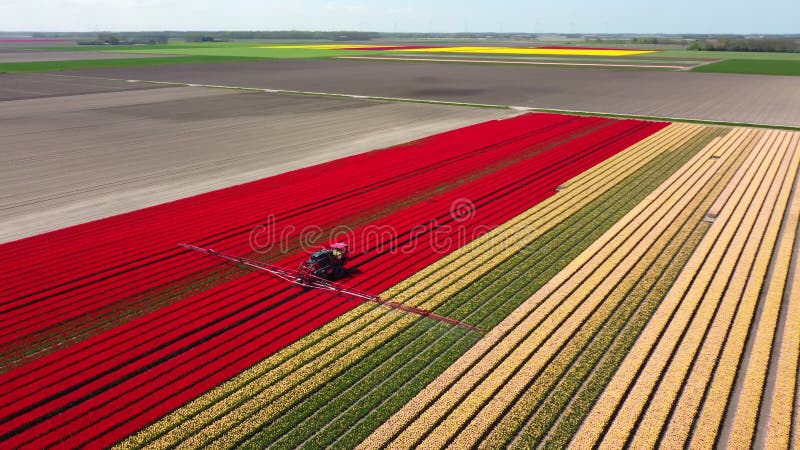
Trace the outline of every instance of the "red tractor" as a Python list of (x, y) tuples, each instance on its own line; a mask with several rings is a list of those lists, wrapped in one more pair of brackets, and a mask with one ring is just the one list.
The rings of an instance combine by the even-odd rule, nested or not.
[(298, 270), (297, 281), (304, 284), (313, 284), (313, 277), (321, 278), (333, 281), (344, 277), (347, 273), (344, 265), (347, 259), (348, 249), (348, 245), (344, 243), (334, 243), (329, 247), (318, 250), (311, 254), (308, 260), (301, 264)]

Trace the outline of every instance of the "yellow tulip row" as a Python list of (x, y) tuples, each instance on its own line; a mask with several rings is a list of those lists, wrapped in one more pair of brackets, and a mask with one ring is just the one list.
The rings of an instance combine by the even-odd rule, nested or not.
[[(149, 444), (155, 448), (167, 447), (182, 443), (187, 447), (201, 445), (224, 434), (235, 437), (248, 428), (256, 427), (290, 407), (300, 397), (322, 385), (354, 361), (389, 339), (415, 319), (406, 315), (402, 321), (380, 308), (364, 305), (337, 319), (171, 414), (123, 442), (120, 448), (131, 448)], [(666, 148), (683, 137), (701, 133), (703, 126), (673, 125), (590, 170), (598, 178), (592, 184), (588, 180), (565, 193), (552, 197), (534, 208), (384, 293), (383, 297), (432, 308), (446, 301), (448, 296), (499, 263), (535, 237), (550, 229), (578, 208), (600, 195), (613, 185), (611, 181), (621, 179), (659, 154), (651, 148), (656, 141)], [(498, 240), (512, 243), (504, 248), (496, 245)], [(463, 280), (464, 274), (469, 274), (469, 279)]]
[[(721, 321), (715, 321), (699, 355), (698, 362), (692, 369), (683, 397), (693, 397), (698, 400), (684, 401), (682, 397), (676, 405), (674, 419), (666, 431), (679, 440), (687, 439), (694, 422), (688, 419), (697, 412), (704, 392), (708, 388), (708, 399), (715, 399), (702, 405), (697, 422), (697, 430), (692, 437), (692, 446), (696, 447), (716, 443), (719, 426), (725, 413), (727, 402), (721, 400), (729, 397), (759, 299), (759, 293), (765, 280), (800, 161), (800, 150), (787, 132), (775, 132), (777, 139), (773, 145), (777, 150), (776, 156), (782, 160), (775, 180), (770, 184), (765, 203), (754, 215), (756, 220), (736, 269), (724, 295), (733, 305), (731, 313), (736, 310), (732, 325), (728, 324), (734, 316), (727, 316)], [(739, 397), (735, 426), (736, 433), (730, 437), (729, 447), (749, 448), (758, 412), (762, 388), (754, 392), (751, 381)], [(761, 362), (766, 373), (778, 306), (771, 312), (766, 306), (762, 318), (769, 320), (770, 313), (774, 315), (768, 344), (755, 348), (747, 367), (758, 364), (758, 359), (765, 358), (767, 362)], [(718, 359), (717, 367), (711, 380), (712, 362)], [(726, 336), (725, 331), (730, 325), (730, 330)], [(747, 423), (741, 421), (748, 416)]]
[[(485, 372), (501, 364), (499, 371), (513, 370), (514, 366), (506, 354), (517, 346), (520, 353), (530, 348), (526, 345), (519, 345), (525, 335), (528, 328), (518, 325), (524, 319), (526, 323), (539, 323), (559, 305), (556, 301), (542, 304), (544, 297), (540, 295), (530, 298), (524, 305), (513, 312), (509, 317), (496, 327), (438, 378), (365, 441), (365, 446), (372, 447), (384, 446), (397, 433), (404, 430), (391, 444), (404, 448), (411, 444), (428, 430), (428, 424), (437, 421), (459, 398), (459, 392), (468, 392)], [(556, 321), (550, 319), (539, 330), (538, 338), (545, 336), (544, 329), (551, 330)], [(502, 339), (506, 352), (499, 351), (494, 346)], [(468, 373), (464, 373), (474, 362), (479, 360), (479, 366)], [(571, 192), (580, 180), (574, 180), (567, 192)], [(583, 255), (590, 255), (598, 249), (590, 248)], [(434, 408), (425, 410), (437, 398)], [(417, 419), (412, 424), (408, 423), (413, 419)], [(502, 360), (509, 361), (501, 365)], [(437, 437), (438, 432), (431, 435)], [(422, 415), (417, 417), (422, 410)]]
[[(765, 381), (771, 355), (777, 354), (778, 349), (772, 348), (787, 279), (800, 215), (800, 196), (796, 193), (800, 185), (800, 178), (794, 180), (794, 188), (795, 194), (787, 211), (785, 223), (776, 244), (773, 270), (765, 290), (763, 307), (754, 342), (754, 346), (747, 364), (746, 373), (736, 413), (733, 429), (737, 430), (734, 444), (746, 444), (748, 448), (753, 439), (758, 416), (759, 405), (762, 400)], [(787, 150), (800, 148), (800, 134), (795, 134), (789, 142)], [(772, 409), (781, 409), (783, 405), (771, 403)], [(788, 198), (791, 187), (783, 194)], [(784, 447), (788, 447), (787, 441)]]
[[(795, 264), (788, 278), (787, 283), (791, 290), (783, 295), (787, 310), (780, 347), (777, 357), (777, 367), (775, 374), (773, 391), (768, 401), (771, 406), (770, 413), (766, 426), (766, 438), (764, 444), (764, 448), (775, 449), (800, 448), (800, 427), (796, 426), (792, 437), (792, 422), (794, 414), (795, 423), (800, 422), (800, 404), (798, 404), (798, 364), (800, 360), (800, 264)], [(800, 212), (800, 182), (797, 182), (788, 224), (797, 223)], [(783, 253), (776, 264), (776, 269), (789, 262), (790, 257)], [(786, 242), (786, 247), (791, 248), (791, 244)]]
[[(709, 232), (701, 242), (695, 254), (691, 257), (670, 291), (664, 299), (648, 325), (644, 330), (588, 416), (573, 440), (572, 445), (579, 448), (587, 448), (595, 446), (611, 418), (618, 412), (613, 429), (607, 434), (605, 444), (623, 446), (647, 398), (629, 396), (624, 408), (618, 408), (639, 370), (644, 364), (650, 350), (657, 344), (675, 309), (681, 304), (680, 319), (673, 321), (667, 335), (679, 336), (678, 324), (686, 323), (692, 311), (682, 307), (687, 303), (681, 302), (682, 292), (687, 289), (692, 280), (693, 276), (702, 265), (714, 238), (710, 227)], [(730, 158), (730, 152), (736, 153), (738, 149), (745, 154), (749, 145), (764, 132), (745, 130), (735, 130), (713, 145), (708, 154), (712, 155), (719, 150), (727, 150), (726, 158)], [(641, 378), (657, 380), (663, 366), (657, 367), (648, 363)], [(756, 158), (755, 154), (751, 152), (751, 157), (742, 162), (742, 166), (746, 171), (748, 160)], [(660, 344), (666, 346), (670, 339), (663, 339)]]
[[(674, 433), (666, 435), (668, 444), (682, 445), (687, 440), (704, 394), (716, 365), (718, 364), (718, 379), (728, 379), (728, 382), (714, 383), (709, 394), (715, 394), (713, 403), (703, 409), (699, 424), (717, 424), (723, 414), (725, 402), (734, 378), (740, 353), (746, 339), (759, 291), (770, 259), (775, 238), (769, 235), (762, 240), (771, 221), (771, 213), (779, 211), (782, 217), (783, 207), (775, 205), (782, 181), (785, 177), (790, 158), (781, 158), (779, 142), (770, 141), (770, 158), (774, 158), (764, 178), (755, 181), (763, 185), (755, 196), (727, 250), (727, 254), (705, 295), (708, 307), (707, 313), (698, 313), (655, 395), (654, 402), (658, 402), (659, 409), (650, 407), (634, 442), (654, 443), (668, 414), (673, 410), (676, 415), (668, 428)], [(716, 440), (716, 425), (698, 430), (694, 437), (698, 444)], [(685, 385), (682, 395), (676, 400), (677, 390), (668, 384), (672, 380), (679, 386)], [(720, 363), (719, 356), (725, 343), (725, 353)], [(736, 360), (731, 367), (730, 355), (736, 355)], [(709, 330), (705, 339), (701, 330)], [(731, 331), (734, 315), (737, 321)], [(641, 432), (651, 428), (652, 433)], [(769, 248), (759, 248), (762, 243)], [(765, 141), (769, 142), (769, 136), (765, 136)]]

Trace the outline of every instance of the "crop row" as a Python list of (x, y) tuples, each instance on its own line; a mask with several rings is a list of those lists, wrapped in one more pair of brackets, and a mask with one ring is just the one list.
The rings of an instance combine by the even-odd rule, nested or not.
[[(575, 333), (582, 328), (590, 330), (586, 338), (593, 334), (591, 321), (606, 318), (623, 298), (608, 295), (659, 239), (681, 210), (696, 194), (713, 171), (706, 170), (715, 163), (702, 151), (694, 160), (707, 162), (695, 165), (687, 164), (692, 170), (677, 173), (669, 182), (663, 184), (578, 257), (563, 271), (535, 294), (528, 302), (525, 319), (517, 324), (505, 338), (477, 360), (462, 359), (459, 363), (470, 368), (422, 414), (396, 438), (399, 443), (427, 435), (420, 445), (443, 446), (449, 443), (458, 446), (473, 446), (489, 429), (506, 409), (566, 345), (574, 343), (576, 352), (581, 344), (580, 338), (575, 339)], [(653, 258), (660, 254), (660, 249), (655, 248)], [(648, 268), (646, 261), (640, 268)]]
[[(87, 341), (88, 345), (76, 346), (36, 361), (33, 381), (28, 366), (22, 371), (8, 373), (5, 385), (13, 390), (0, 414), (6, 419), (0, 428), (13, 446), (37, 436), (37, 444), (47, 445), (58, 442), (59, 436), (72, 436), (63, 445), (84, 442), (93, 435), (104, 433), (98, 444), (109, 443), (243, 369), (311, 329), (353, 307), (357, 303), (344, 301), (331, 302), (325, 295), (289, 293), (270, 279), (247, 276), (187, 300), (195, 315), (191, 317), (177, 316), (181, 309), (177, 307), (113, 331), (113, 340), (103, 335), (102, 343)], [(617, 142), (655, 129), (635, 122), (617, 122), (584, 138), (581, 145), (567, 146), (568, 152), (549, 149), (542, 154), (514, 164), (437, 197), (438, 203), (418, 204), (376, 223), (391, 224), (399, 230), (398, 236), (380, 244), (403, 244), (414, 238), (409, 231), (436, 218), (445, 225), (455, 219), (449, 216), (449, 203), (458, 198), (473, 198), (482, 225), (491, 226), (501, 223), (536, 201), (548, 196), (557, 184), (622, 149), (608, 144), (612, 135)], [(422, 247), (399, 267), (380, 245), (369, 242), (353, 242), (355, 267), (379, 274), (371, 279), (357, 280), (352, 284), (362, 288), (381, 289), (428, 264), (438, 256), (431, 248)], [(468, 234), (479, 224), (473, 220), (459, 224)], [(266, 330), (272, 332), (274, 342), (264, 345)], [(130, 416), (129, 410), (138, 410), (134, 421)], [(105, 419), (93, 422), (91, 414)], [(526, 190), (535, 181), (537, 190)], [(31, 406), (19, 410), (26, 400)], [(155, 326), (168, 320), (169, 326)], [(173, 395), (164, 394), (164, 389), (170, 389)], [(140, 325), (149, 331), (141, 334)], [(123, 346), (135, 351), (125, 353)], [(51, 370), (66, 365), (67, 369)]]
[[(640, 336), (613, 379), (609, 384), (582, 426), (573, 444), (583, 446), (590, 445), (602, 436), (608, 420), (615, 411), (616, 406), (625, 394), (627, 386), (621, 382), (623, 374), (634, 376), (629, 370), (638, 367), (635, 362), (644, 360), (648, 355), (647, 351), (642, 352), (637, 349), (642, 343), (657, 339), (659, 334), (653, 324), (659, 324), (670, 319), (670, 310), (665, 310), (670, 305), (678, 304), (671, 295), (667, 295), (650, 323)], [(686, 274), (694, 268), (698, 267), (702, 264), (702, 260), (693, 255), (676, 281), (675, 286), (685, 285)], [(742, 131), (727, 135), (728, 140), (735, 139), (742, 143), (743, 135)], [(701, 252), (713, 234), (709, 233), (704, 238), (696, 252)], [(742, 164), (742, 168), (748, 167), (754, 158), (752, 151)], [(758, 139), (760, 135), (753, 136), (751, 132), (742, 145)], [(629, 411), (621, 411), (620, 414), (627, 414)], [(731, 181), (738, 179), (738, 173)], [(731, 150), (734, 146), (728, 146)]]
[[(729, 398), (757, 305), (796, 171), (799, 157), (786, 133), (750, 131), (755, 136), (738, 144), (748, 158), (728, 185), (712, 208), (717, 217), (663, 302), (597, 403), (571, 445), (589, 448), (602, 440), (601, 446), (682, 446), (690, 439), (693, 445), (712, 446), (718, 441), (721, 423), (730, 404)], [(749, 400), (754, 393), (740, 398), (738, 412), (755, 420), (760, 402)], [(731, 444), (749, 446), (752, 436), (745, 423), (742, 432), (731, 436)], [(722, 147), (737, 147), (736, 142)], [(730, 133), (744, 135), (746, 131)]]
[[(395, 322), (373, 310), (364, 316), (354, 316), (340, 319), (342, 324), (332, 330), (322, 329), (318, 332), (322, 337), (311, 343), (298, 342), (297, 350), (292, 350), (289, 355), (279, 354), (273, 360), (255, 367), (216, 392), (212, 392), (204, 399), (193, 402), (184, 410), (179, 410), (127, 442), (126, 445), (156, 441), (157, 446), (168, 446), (172, 442), (180, 442), (189, 437), (194, 445), (201, 445), (224, 431), (226, 437), (237, 438), (248, 428), (257, 430), (260, 423), (275, 417), (295, 400), (305, 398), (320, 386), (329, 384), (330, 378), (344, 372), (350, 363), (359, 361), (391, 338), (397, 329), (407, 327), (412, 320), (406, 319)], [(388, 328), (392, 332), (369, 336), (372, 329), (384, 331)], [(325, 338), (326, 333), (341, 341), (328, 343)], [(200, 437), (204, 429), (211, 433)], [(360, 327), (368, 327), (361, 334)], [(292, 360), (295, 355), (300, 362)], [(360, 313), (366, 314), (362, 306)], [(520, 237), (528, 234), (520, 232)]]
[[(753, 302), (740, 302), (748, 275), (750, 271), (770, 217), (762, 212), (774, 211), (776, 188), (780, 186), (775, 177), (785, 177), (785, 159), (778, 156), (770, 136), (765, 136), (763, 141), (767, 150), (750, 185), (750, 192), (745, 191), (740, 197), (735, 191), (733, 199), (741, 202), (732, 215), (737, 228), (729, 228), (722, 233), (721, 245), (711, 251), (711, 258), (718, 257), (718, 268), (713, 277), (699, 277), (685, 297), (703, 298), (688, 327), (682, 330), (682, 335), (675, 335), (671, 343), (681, 344), (668, 354), (656, 348), (651, 361), (669, 357), (669, 365), (654, 381), (658, 382), (654, 392), (645, 394), (652, 399), (643, 417), (637, 418), (638, 424), (633, 443), (657, 442), (673, 409), (686, 413), (681, 429), (673, 428), (676, 434), (667, 436), (667, 444), (681, 442), (687, 438), (706, 390), (709, 386), (708, 379), (718, 363), (718, 355), (726, 339), (733, 316), (748, 318)], [(710, 435), (715, 437), (727, 395), (723, 394), (705, 408), (698, 422), (709, 428), (698, 428), (696, 436), (701, 444)], [(735, 348), (746, 340), (746, 330), (750, 327), (747, 319), (747, 326), (743, 336), (732, 337), (726, 348)], [(634, 388), (629, 395), (629, 400), (642, 394)], [(642, 377), (642, 386), (650, 385), (650, 379)], [(731, 378), (734, 373), (729, 371), (721, 376)], [(754, 275), (756, 284), (760, 289), (759, 275)], [(613, 425), (608, 434), (616, 432)], [(709, 260), (705, 264), (715, 264)]]
[[(800, 405), (797, 376), (800, 365), (800, 297), (797, 293), (797, 288), (800, 284), (800, 265), (795, 264), (793, 270), (788, 274), (787, 285), (794, 287), (788, 293), (781, 293), (785, 303), (785, 320), (782, 328), (781, 343), (776, 356), (777, 360), (774, 376), (774, 385), (772, 393), (764, 401), (771, 405), (770, 412), (766, 425), (764, 444), (765, 448), (797, 448), (800, 444), (800, 428), (796, 425), (800, 420)], [(797, 223), (800, 212), (800, 207), (796, 193), (792, 202), (789, 222)], [(782, 250), (778, 263), (779, 267), (785, 263), (786, 257)], [(799, 192), (797, 183), (794, 192)], [(783, 272), (776, 270), (779, 274)]]

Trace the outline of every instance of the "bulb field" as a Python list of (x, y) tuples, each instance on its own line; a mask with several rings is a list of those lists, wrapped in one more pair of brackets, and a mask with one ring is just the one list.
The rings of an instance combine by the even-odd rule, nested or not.
[[(527, 113), (475, 125), (7, 243), (0, 245), (0, 446), (4, 448), (357, 448), (568, 448), (798, 447), (799, 268), (797, 261), (800, 148), (799, 132), (538, 113)], [(182, 242), (294, 270), (314, 251), (337, 241), (349, 244), (348, 274), (340, 284), (472, 325), (474, 330), (348, 296), (302, 287), (178, 247)]]

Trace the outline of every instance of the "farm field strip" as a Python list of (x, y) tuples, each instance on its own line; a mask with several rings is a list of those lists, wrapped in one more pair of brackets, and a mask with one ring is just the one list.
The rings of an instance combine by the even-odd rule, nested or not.
[[(331, 374), (320, 376), (320, 370), (330, 363), (335, 362), (331, 370), (334, 374), (346, 367), (346, 363), (357, 360), (388, 338), (373, 336), (365, 340), (372, 329), (394, 328), (401, 325), (379, 317), (378, 313), (365, 305), (355, 311), (366, 316), (352, 313), (336, 320), (337, 326), (330, 330), (322, 329), (315, 334), (318, 338), (310, 343), (302, 341), (267, 360), (262, 367), (254, 367), (250, 373), (245, 372), (235, 384), (233, 379), (228, 386), (223, 385), (218, 392), (211, 392), (205, 400), (201, 399), (170, 415), (163, 421), (154, 425), (151, 431), (146, 430), (126, 441), (126, 446), (137, 446), (136, 442), (150, 442), (163, 433), (168, 433), (156, 442), (157, 446), (172, 445), (206, 427), (203, 423), (220, 433), (248, 417), (242, 424), (252, 428), (259, 422), (277, 414), (280, 404), (291, 403), (294, 394), (286, 395), (287, 390), (304, 395), (323, 383)], [(252, 401), (243, 404), (237, 412), (225, 413), (245, 398), (238, 394), (243, 391), (255, 396)], [(340, 342), (353, 336), (353, 332), (364, 326), (370, 327), (354, 342), (342, 346)], [(224, 414), (229, 425), (218, 422), (212, 425), (207, 421), (212, 421)], [(562, 197), (569, 194), (562, 193), (544, 202), (563, 202)], [(297, 388), (292, 387), (311, 375), (315, 376)], [(337, 338), (334, 342), (326, 342), (325, 337), (328, 333)], [(344, 356), (339, 350), (349, 348), (353, 350), (350, 355)], [(624, 152), (611, 159), (626, 158), (629, 152)], [(201, 445), (205, 438), (193, 439), (194, 445)], [(241, 400), (223, 401), (229, 395)], [(297, 377), (283, 378), (291, 372), (297, 373)], [(595, 180), (596, 185), (602, 189), (602, 180)], [(672, 126), (676, 129), (688, 130), (686, 126)], [(198, 419), (187, 422), (183, 421), (193, 416)], [(258, 412), (258, 417), (249, 417), (252, 412)], [(377, 319), (382, 325), (369, 324)], [(579, 190), (574, 198), (580, 199)], [(413, 302), (419, 298), (410, 296)], [(438, 297), (438, 301), (442, 301), (445, 297)], [(262, 410), (268, 405), (268, 410)]]
[[(461, 377), (426, 411), (397, 438), (402, 447), (420, 436), (428, 435), (421, 445), (442, 446), (449, 442), (456, 432), (462, 431), (452, 445), (473, 445), (460, 439), (478, 439), (482, 433), (480, 429), (476, 432), (474, 428), (481, 427), (481, 414), (488, 414), (493, 410), (491, 404), (485, 405), (486, 400), (472, 399), (476, 393), (487, 398), (493, 395), (498, 386), (502, 385), (543, 342), (546, 336), (557, 336), (565, 330), (571, 334), (569, 327), (558, 328), (560, 320), (564, 320), (576, 306), (569, 306), (561, 313), (560, 301), (553, 304), (553, 300), (547, 300), (547, 294), (563, 283), (566, 276), (563, 271), (528, 302), (541, 308), (531, 309), (533, 315), (529, 316), (503, 340), (497, 348)], [(605, 243), (601, 237), (569, 266), (579, 268), (589, 257), (606, 258), (600, 251)], [(567, 287), (564, 295), (568, 295), (585, 278), (569, 279), (573, 283)], [(649, 202), (645, 201), (628, 215), (636, 218)], [(626, 220), (622, 220), (604, 236), (615, 236)], [(460, 428), (478, 410), (465, 408), (480, 408), (480, 414), (470, 422), (465, 431)], [(578, 294), (571, 297), (565, 305), (577, 303), (582, 296)], [(643, 225), (642, 230), (656, 230), (651, 240), (659, 235), (660, 229)], [(581, 284), (581, 289), (591, 293), (593, 284)], [(494, 395), (492, 402), (503, 401), (503, 395)], [(660, 216), (643, 216), (657, 223)], [(673, 182), (686, 189), (685, 182), (678, 180)], [(617, 245), (608, 245), (606, 252), (616, 249)], [(494, 387), (478, 385), (482, 383), (492, 382)], [(631, 242), (639, 242), (642, 237), (634, 236)], [(584, 270), (583, 276), (591, 275), (592, 270)], [(612, 260), (611, 268), (615, 267), (619, 260)], [(551, 356), (552, 352), (543, 351), (541, 355)], [(525, 374), (532, 374), (532, 369), (528, 370), (522, 369)], [(708, 150), (695, 157), (700, 160)], [(488, 427), (492, 422), (483, 421), (483, 426)], [(472, 361), (466, 360), (461, 364), (470, 365)], [(500, 407), (494, 414), (501, 413), (504, 407)], [(604, 295), (597, 295), (595, 299), (600, 300)], [(648, 197), (652, 201), (657, 192)], [(452, 418), (460, 422), (448, 423)], [(597, 280), (603, 280), (604, 276), (598, 275)], [(585, 319), (575, 320), (576, 325)], [(484, 378), (491, 371), (492, 377)], [(633, 231), (640, 228), (636, 226)]]
[[(748, 310), (752, 311), (752, 302), (742, 301), (744, 282), (748, 278), (740, 273), (750, 271), (770, 217), (763, 212), (770, 211), (782, 211), (780, 205), (772, 210), (781, 180), (785, 178), (789, 157), (781, 158), (776, 155), (779, 146), (771, 142), (767, 160), (772, 159), (772, 163), (761, 179), (762, 187), (752, 199), (749, 210), (730, 243), (717, 273), (703, 295), (703, 300), (673, 357), (668, 369), (664, 372), (644, 417), (640, 421), (633, 441), (634, 445), (657, 441), (665, 422), (673, 411), (687, 415), (675, 419), (682, 422), (679, 429), (671, 428), (676, 434), (664, 436), (668, 444), (681, 442), (691, 430), (692, 419), (698, 411), (698, 404), (708, 383), (709, 372), (718, 361), (718, 353), (723, 343), (734, 314), (747, 320), (744, 334), (749, 327)], [(714, 403), (705, 407), (698, 419), (698, 425), (708, 425), (708, 429), (699, 427), (693, 435), (700, 443), (713, 441), (719, 422), (724, 407), (720, 397), (716, 397)], [(733, 336), (725, 349), (739, 348), (739, 342), (744, 343), (745, 336)], [(756, 288), (760, 288), (762, 277), (755, 274)], [(774, 237), (770, 243), (768, 236), (764, 241), (770, 246), (774, 245)], [(704, 347), (698, 349), (702, 338)], [(766, 255), (768, 263), (771, 250)], [(635, 390), (631, 393), (634, 398), (637, 394)], [(674, 404), (679, 393), (681, 398)], [(716, 390), (713, 384), (709, 387)]]
[[(705, 304), (713, 305), (716, 298), (723, 302), (718, 304), (713, 324), (710, 315), (702, 306), (696, 311), (695, 319), (686, 332), (668, 368), (662, 375), (662, 380), (652, 399), (649, 407), (640, 421), (633, 442), (645, 445), (658, 439), (665, 422), (669, 420), (672, 410), (685, 413), (688, 417), (675, 419), (682, 421), (682, 429), (676, 431), (675, 435), (666, 436), (668, 444), (681, 442), (682, 437), (687, 435), (703, 389), (708, 383), (696, 381), (703, 379), (713, 366), (716, 359), (713, 354), (718, 350), (717, 343), (721, 344), (736, 310), (735, 299), (739, 299), (744, 288), (743, 277), (739, 272), (743, 266), (748, 271), (767, 222), (761, 220), (764, 214), (758, 214), (758, 220), (743, 221), (737, 233), (741, 233), (739, 238), (735, 237), (727, 251), (738, 251), (742, 253), (728, 253), (719, 268), (715, 280), (721, 280), (708, 286), (703, 296)], [(768, 199), (769, 192), (764, 192), (753, 198), (753, 202), (750, 206), (755, 212), (759, 211)], [(769, 171), (764, 181), (770, 186), (774, 186), (775, 172)], [(698, 349), (699, 343), (707, 332), (710, 339), (705, 340), (703, 347)], [(716, 409), (720, 403), (718, 398), (709, 410)], [(673, 405), (678, 396), (686, 400)], [(738, 241), (744, 244), (740, 249), (735, 248)], [(735, 261), (738, 256), (738, 262), (735, 266), (727, 261)], [(770, 169), (780, 170), (780, 166), (773, 165)], [(667, 385), (668, 380), (675, 380), (675, 384)], [(695, 328), (707, 326), (711, 324), (711, 329)], [(727, 288), (726, 296), (721, 293)], [(682, 388), (681, 379), (686, 383)], [(691, 374), (686, 374), (691, 366)], [(737, 345), (730, 342), (729, 346)], [(725, 297), (731, 300), (725, 302)]]
[(382, 50), (390, 52), (397, 51), (420, 53), (455, 53), (488, 54), (537, 55), (561, 55), (584, 56), (606, 56), (615, 57), (635, 55), (657, 53), (657, 50), (646, 50), (576, 47), (561, 47), (557, 46), (543, 47), (529, 47), (525, 48), (509, 47), (461, 46), (446, 47), (430, 46), (385, 46), (363, 45), (347, 46), (346, 44), (318, 45), (289, 45), (281, 46), (273, 45), (259, 48), (276, 49), (280, 48), (287, 49), (334, 50), (364, 50), (369, 51)]
[[(651, 344), (661, 336), (663, 330), (672, 316), (672, 312), (678, 305), (680, 299), (675, 295), (668, 295), (662, 303), (654, 317), (637, 340), (637, 342), (626, 357), (614, 378), (610, 382), (588, 417), (583, 423), (579, 432), (572, 444), (584, 447), (593, 445), (601, 437), (608, 422), (616, 411), (618, 403), (624, 400), (628, 385), (636, 375), (638, 369), (650, 353), (639, 348), (649, 349), (655, 344)], [(703, 264), (716, 235), (717, 228), (708, 232), (677, 280), (675, 286), (681, 286), (685, 289), (691, 279), (691, 272), (699, 269)], [(752, 163), (757, 160), (759, 153), (752, 148), (750, 152), (739, 171), (730, 182), (741, 186), (745, 184), (741, 182), (743, 174), (757, 166)]]
[[(225, 299), (225, 309), (213, 313), (210, 324), (218, 317), (225, 319), (205, 330), (203, 325), (193, 324), (198, 345), (166, 337), (170, 333), (181, 332), (181, 322), (172, 323), (174, 331), (159, 330), (163, 344), (154, 343), (162, 356), (157, 353), (138, 358), (133, 365), (123, 359), (100, 375), (108, 387), (88, 379), (97, 369), (82, 372), (74, 381), (57, 376), (44, 391), (40, 382), (35, 393), (26, 394), (24, 386), (18, 386), (13, 395), (18, 399), (26, 398), (38, 405), (22, 414), (13, 412), (14, 408), (3, 408), (0, 412), (5, 418), (0, 426), (10, 446), (31, 441), (32, 436), (37, 436), (36, 442), (43, 445), (58, 443), (57, 436), (66, 434), (72, 436), (61, 444), (68, 445), (90, 442), (103, 427), (107, 427), (102, 439), (91, 441), (99, 445), (108, 445), (250, 365), (289, 342), (266, 347), (254, 341), (259, 323), (251, 320), (273, 320), (266, 312), (270, 310), (283, 311), (273, 319), (284, 321), (275, 330), (291, 326), (301, 315), (315, 311), (319, 320), (298, 331), (301, 335), (356, 306), (355, 302), (316, 308), (325, 297), (320, 295), (309, 297), (307, 302), (300, 302), (301, 296), (281, 296), (271, 299), (273, 305), (259, 311), (251, 293), (271, 284), (247, 275), (196, 297), (200, 303), (213, 304), (213, 295), (225, 295), (232, 286), (243, 290), (232, 299)], [(572, 153), (563, 154), (550, 148), (540, 155), (513, 164), (438, 197), (443, 204), (465, 196), (474, 200), (478, 212), (485, 215), (481, 219), (488, 226), (501, 224), (524, 210), (523, 193), (528, 196), (528, 201), (540, 201), (551, 195), (555, 186), (661, 128), (659, 124), (646, 125), (632, 122), (591, 121), (585, 123), (606, 124), (603, 128), (567, 144)], [(447, 213), (438, 205), (424, 204), (401, 211), (399, 216), (389, 216), (382, 222), (411, 227), (422, 217), (430, 218), (434, 210), (443, 221)], [(353, 246), (357, 251), (354, 261), (357, 267), (379, 271), (381, 266), (391, 262), (385, 258), (376, 258), (382, 254), (378, 247), (386, 243), (355, 242)], [(420, 252), (397, 272), (384, 280), (377, 279), (366, 286), (357, 286), (381, 290), (400, 280), (404, 273), (412, 273), (438, 259), (436, 255)], [(171, 381), (180, 380), (178, 384), (168, 384), (181, 395), (170, 397), (170, 402), (153, 403), (163, 399), (147, 396), (148, 391)], [(142, 411), (135, 421), (126, 420), (124, 426), (119, 426), (131, 404), (130, 398), (136, 398)], [(47, 379), (49, 368), (63, 351), (37, 361), (35, 365)], [(35, 419), (40, 408), (68, 408), (56, 416), (45, 420)], [(226, 343), (231, 347), (239, 347), (241, 353), (233, 361), (219, 339), (239, 339), (240, 344)], [(540, 183), (539, 193), (532, 197), (521, 189), (535, 179)], [(18, 370), (5, 374), (6, 384), (20, 378), (27, 366), (23, 366)], [(126, 334), (115, 334), (115, 339), (128, 345), (153, 339), (145, 335), (139, 336), (137, 341), (122, 341)], [(151, 317), (146, 315), (142, 320), (129, 322), (132, 332), (138, 326), (147, 324)], [(150, 381), (145, 382), (136, 367), (146, 368)], [(277, 336), (288, 336), (293, 340), (300, 336), (286, 329)], [(89, 410), (106, 418), (92, 422)], [(236, 331), (241, 337), (230, 333), (243, 323), (247, 323), (247, 328)], [(81, 354), (68, 347), (65, 352), (76, 357)], [(192, 303), (193, 297), (182, 303), (176, 303), (176, 307)], [(115, 345), (113, 341), (102, 341), (109, 349)], [(124, 382), (117, 384), (113, 379), (124, 375)], [(409, 241), (402, 233), (398, 245)], [(84, 345), (86, 351), (96, 350), (96, 346)], [(193, 369), (192, 364), (201, 364), (202, 370)], [(296, 309), (299, 302), (307, 309)], [(529, 171), (538, 168), (538, 176)], [(377, 252), (374, 257), (365, 252)], [(509, 179), (514, 181), (492, 182)]]
[[(719, 214), (655, 315), (607, 387), (571, 444), (581, 447), (591, 446), (602, 439), (602, 446), (635, 445), (678, 445), (690, 438), (693, 445), (713, 445), (718, 436), (727, 400), (733, 381), (750, 326), (759, 290), (764, 279), (798, 164), (797, 146), (792, 133), (769, 131), (760, 136), (738, 173), (719, 197), (725, 206), (715, 205), (709, 210)], [(731, 340), (721, 355), (721, 344), (726, 340)], [(716, 399), (700, 409), (701, 401)]]

